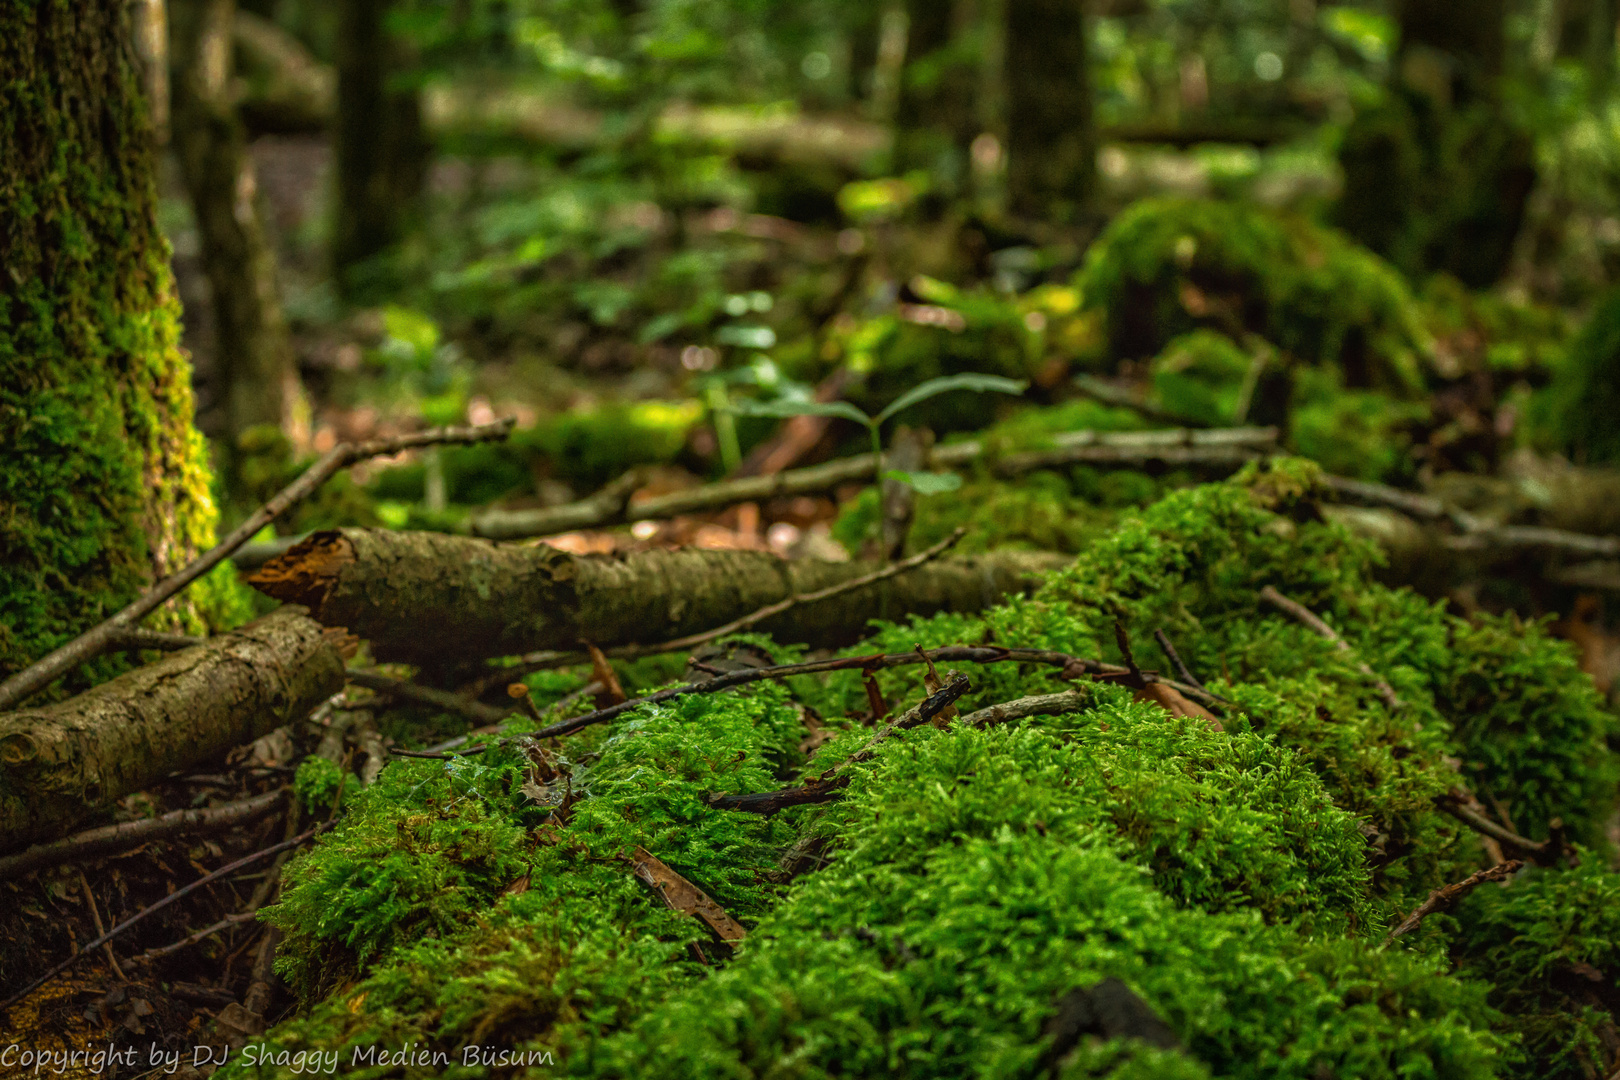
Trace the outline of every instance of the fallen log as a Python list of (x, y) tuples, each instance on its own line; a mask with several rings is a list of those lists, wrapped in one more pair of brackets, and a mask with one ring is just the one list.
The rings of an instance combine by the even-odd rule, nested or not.
[(120, 797), (301, 718), (342, 687), (344, 662), (332, 635), (298, 608), (286, 607), (235, 630), (122, 675), (72, 699), (48, 706), (0, 714), (0, 848), (60, 834), (82, 819), (112, 807)]
[[(317, 621), (346, 629), (370, 641), (375, 657), (435, 666), (544, 649), (572, 649), (587, 641), (602, 648), (693, 635), (789, 598), (823, 590), (877, 569), (863, 562), (785, 561), (763, 552), (694, 550), (654, 551), (618, 556), (579, 556), (545, 546), (514, 546), (436, 533), (347, 529), (317, 533), (248, 579), (269, 597), (306, 606)], [(796, 606), (753, 627), (780, 640), (826, 645), (853, 640), (870, 619), (979, 609), (1034, 586), (1040, 574), (1067, 564), (1067, 557), (1045, 553), (999, 552), (980, 556), (939, 559), (854, 590)]]
[[(877, 462), (869, 452), (838, 459), (824, 464), (766, 475), (735, 478), (637, 501), (630, 500), (636, 484), (629, 475), (585, 500), (556, 507), (513, 510), (490, 509), (474, 516), (467, 527), (474, 535), (492, 539), (517, 539), (644, 520), (659, 520), (722, 509), (740, 503), (825, 492), (846, 483), (872, 480)], [(1176, 429), (1129, 432), (1076, 431), (1055, 435), (1052, 448), (1008, 455), (991, 463), (996, 476), (1007, 478), (1039, 469), (1087, 464), (1122, 466), (1202, 466), (1234, 469), (1277, 446), (1278, 430), (1267, 426), (1205, 430)], [(990, 453), (985, 444), (977, 440), (936, 446), (929, 453), (924, 467), (937, 470), (966, 468)]]

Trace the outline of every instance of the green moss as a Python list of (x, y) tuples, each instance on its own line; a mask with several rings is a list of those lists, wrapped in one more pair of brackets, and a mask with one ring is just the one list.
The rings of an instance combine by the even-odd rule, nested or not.
[(1504, 887), (1487, 886), (1474, 891), (1456, 913), (1460, 929), (1452, 952), (1463, 970), (1491, 981), (1491, 1003), (1510, 1016), (1507, 1028), (1522, 1039), (1521, 1063), (1526, 1075), (1561, 1080), (1590, 1076), (1606, 1058), (1605, 1035), (1612, 1037), (1613, 1017), (1603, 997), (1620, 965), (1620, 874), (1606, 868), (1588, 852), (1577, 869), (1568, 870), (1527, 869)]
[(1559, 417), (1556, 429), (1569, 447), (1592, 464), (1620, 464), (1620, 429), (1615, 419), (1620, 413), (1620, 342), (1620, 290), (1613, 290), (1599, 302), (1570, 348), (1567, 361), (1553, 388)]
[[(0, 678), (118, 610), (156, 577), (178, 568), (212, 542), (215, 517), (204, 443), (193, 427), (189, 368), (178, 346), (179, 306), (168, 264), (169, 250), (156, 226), (151, 137), (120, 9), (58, 2), (10, 6), (0, 17), (0, 61), (11, 75), (0, 90), (0, 226), (9, 283), (0, 293), (0, 529)], [(205, 625), (207, 593), (181, 601), (148, 624), (197, 631)], [(109, 656), (65, 680), (75, 688), (106, 677), (125, 661)]]
[[(1235, 324), (1256, 333), (1302, 364), (1339, 368), (1347, 384), (1409, 395), (1423, 387), (1424, 363), (1431, 346), (1419, 309), (1397, 271), (1339, 234), (1299, 217), (1244, 204), (1160, 199), (1139, 201), (1117, 216), (1092, 248), (1076, 280), (1085, 308), (1105, 311), (1112, 351), (1121, 358), (1153, 357), (1178, 336), (1207, 325), (1227, 333)], [(1192, 300), (1187, 288), (1196, 289), (1203, 301)]]

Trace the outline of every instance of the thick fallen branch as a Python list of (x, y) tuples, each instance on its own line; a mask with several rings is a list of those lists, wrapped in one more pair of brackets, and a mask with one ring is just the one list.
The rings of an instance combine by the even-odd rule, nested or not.
[[(1261, 598), (1333, 644), (1337, 650), (1354, 659), (1354, 650), (1329, 625), (1303, 605), (1283, 595), (1272, 586), (1267, 585), (1259, 593)], [(1371, 681), (1380, 697), (1392, 712), (1401, 708), (1401, 702), (1389, 684), (1362, 661), (1355, 660), (1356, 668)]]
[[(308, 606), (315, 619), (368, 638), (377, 658), (438, 665), (543, 649), (575, 649), (588, 641), (604, 649), (699, 634), (771, 604), (831, 588), (874, 571), (872, 564), (782, 560), (765, 552), (685, 550), (644, 552), (620, 557), (578, 556), (545, 546), (513, 546), (433, 533), (347, 529), (320, 533), (264, 567), (250, 582), (271, 597)], [(793, 610), (762, 621), (756, 628), (786, 641), (833, 644), (853, 639), (871, 618), (977, 610), (1036, 584), (1040, 574), (1067, 563), (1066, 556), (1004, 551), (982, 556), (941, 559), (844, 593), (793, 606)]]
[[(632, 473), (583, 501), (552, 508), (521, 510), (489, 510), (475, 516), (468, 527), (474, 535), (492, 539), (517, 539), (644, 520), (658, 520), (718, 510), (741, 503), (829, 491), (845, 483), (870, 481), (876, 465), (872, 454), (860, 454), (811, 467), (729, 480), (633, 502), (629, 498), (637, 485)], [(994, 473), (1006, 478), (1037, 469), (1089, 463), (1121, 465), (1203, 465), (1235, 467), (1276, 447), (1278, 433), (1276, 428), (1251, 427), (1208, 430), (1177, 429), (1135, 432), (1080, 431), (1056, 435), (1052, 449), (1009, 455), (994, 462)], [(987, 454), (986, 446), (976, 440), (933, 447), (927, 458), (927, 467), (936, 470), (966, 468)]]
[(1493, 550), (1540, 549), (1589, 558), (1612, 558), (1620, 556), (1620, 537), (1591, 535), (1560, 529), (1535, 526), (1498, 525), (1435, 497), (1404, 491), (1386, 485), (1328, 475), (1323, 481), (1336, 493), (1349, 500), (1369, 505), (1386, 507), (1424, 522), (1450, 522), (1459, 533), (1443, 537), (1441, 543), (1450, 550), (1464, 552)]
[(0, 715), (0, 845), (13, 845), (57, 835), (85, 817), (112, 807), (120, 797), (303, 717), (343, 685), (343, 661), (331, 634), (295, 607), (287, 607), (230, 632), (120, 676), (66, 702)]
[(449, 443), (477, 443), (506, 437), (514, 423), (511, 419), (481, 426), (439, 428), (396, 438), (337, 445), (216, 545), (180, 571), (160, 581), (118, 613), (0, 683), (0, 711), (14, 706), (82, 663), (122, 644), (141, 620), (221, 562), (293, 506), (314, 493), (328, 478), (358, 461), (422, 446)]
[(1394, 940), (1416, 928), (1425, 916), (1450, 909), (1481, 883), (1503, 881), (1523, 867), (1523, 861), (1512, 860), (1474, 873), (1462, 881), (1446, 885), (1431, 892), (1427, 899), (1387, 935), (1386, 942)]
[(10, 879), (61, 863), (126, 852), (152, 841), (219, 832), (258, 820), (286, 805), (285, 790), (278, 790), (237, 802), (209, 808), (179, 810), (158, 817), (120, 823), (88, 830), (56, 841), (35, 845), (17, 853), (0, 857), (0, 879)]

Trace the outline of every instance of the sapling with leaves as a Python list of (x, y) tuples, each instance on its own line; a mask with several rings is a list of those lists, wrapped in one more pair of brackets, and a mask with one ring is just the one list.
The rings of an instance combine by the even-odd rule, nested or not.
[(873, 416), (848, 401), (821, 402), (785, 396), (771, 401), (739, 400), (730, 405), (730, 411), (743, 415), (785, 419), (805, 415), (833, 416), (851, 420), (866, 427), (871, 440), (877, 479), (893, 479), (906, 484), (922, 495), (938, 494), (954, 490), (961, 485), (961, 477), (953, 472), (883, 471), (882, 424), (904, 410), (943, 393), (960, 390), (1021, 395), (1027, 387), (1027, 382), (981, 373), (964, 373), (927, 380), (913, 387)]

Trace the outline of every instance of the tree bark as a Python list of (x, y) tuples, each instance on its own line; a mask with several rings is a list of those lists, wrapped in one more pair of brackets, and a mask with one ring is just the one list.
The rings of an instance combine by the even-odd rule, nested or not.
[(1088, 57), (1088, 36), (1082, 0), (1006, 0), (1005, 80), (1007, 96), (1007, 186), (1010, 209), (1016, 214), (1034, 219), (1068, 223), (1081, 218), (1095, 189), (1096, 139)]
[(1504, 0), (1480, 0), (1462, 17), (1452, 0), (1404, 0), (1398, 6), (1401, 46), (1394, 65), (1396, 76), (1385, 105), (1360, 114), (1347, 131), (1339, 156), (1346, 183), (1337, 213), (1340, 225), (1411, 276), (1445, 270), (1476, 289), (1494, 284), (1506, 270), (1535, 180), (1532, 137), (1511, 123), (1501, 96), (1501, 76), (1505, 67), (1507, 6)]
[[(436, 666), (545, 649), (572, 649), (587, 641), (601, 647), (658, 642), (711, 629), (793, 595), (808, 593), (872, 571), (876, 563), (787, 562), (762, 552), (685, 550), (638, 553), (622, 557), (577, 556), (546, 546), (512, 546), (445, 534), (346, 529), (319, 533), (264, 566), (249, 582), (273, 598), (307, 606), (315, 619), (368, 639), (377, 658)], [(979, 557), (939, 559), (886, 580), (792, 610), (755, 628), (784, 640), (823, 645), (855, 640), (870, 619), (979, 609), (1035, 585), (1039, 574), (1067, 563), (1066, 556), (1003, 552)]]
[(342, 0), (337, 40), (338, 108), (335, 148), (337, 183), (333, 261), (340, 285), (352, 294), (361, 284), (354, 273), (359, 264), (378, 255), (397, 242), (423, 183), (427, 151), (418, 92), (391, 84), (405, 66), (404, 47), (389, 34), (385, 22), (392, 0)]
[(297, 608), (288, 607), (200, 645), (129, 672), (76, 697), (54, 705), (0, 715), (0, 845), (10, 846), (54, 835), (177, 769), (188, 767), (299, 719), (343, 686), (343, 661), (331, 635)]
[(902, 76), (895, 125), (895, 159), (898, 170), (924, 169), (951, 194), (964, 188), (968, 179), (967, 151), (978, 129), (974, 95), (977, 73), (962, 42), (971, 27), (962, 25), (973, 12), (963, 0), (908, 0), (908, 53)]
[(232, 58), (236, 0), (170, 0), (173, 116), (173, 140), (199, 229), (204, 269), (209, 281), (216, 325), (215, 366), (229, 449), (251, 428), (266, 425), (285, 430), (294, 419), (300, 396), (296, 366), (279, 299), (274, 254), (265, 235), (257, 203), (255, 172), (247, 151), (245, 130), (235, 108)]
[[(156, 225), (153, 142), (124, 0), (47, 0), (0, 5), (0, 508), (0, 679), (120, 609), (154, 580), (184, 565), (212, 543), (215, 519), (204, 443), (193, 428), (190, 369), (178, 347), (179, 310), (166, 243)], [(157, 628), (201, 631), (210, 596), (206, 588), (164, 610)], [(74, 687), (110, 675), (125, 662), (109, 656), (79, 672)]]

